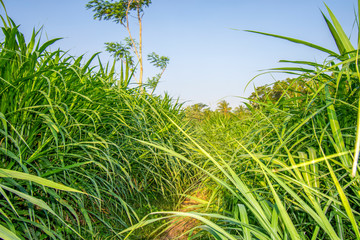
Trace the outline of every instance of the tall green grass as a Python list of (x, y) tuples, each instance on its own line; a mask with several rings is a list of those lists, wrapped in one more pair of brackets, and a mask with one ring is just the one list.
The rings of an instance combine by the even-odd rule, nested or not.
[(39, 31), (34, 31), (28, 42), (15, 23), (7, 15), (3, 18), (2, 36), (4, 40), (0, 44), (0, 219), (0, 239), (121, 239), (120, 231), (134, 224), (145, 214), (154, 209), (175, 204), (178, 197), (177, 193), (183, 191), (192, 181), (193, 172), (175, 158), (160, 153), (157, 149), (139, 144), (135, 139), (150, 141), (186, 153), (181, 143), (185, 141), (177, 129), (165, 116), (173, 116), (181, 124), (181, 105), (166, 95), (162, 97), (148, 94), (130, 86), (132, 74), (127, 66), (123, 66), (120, 75), (115, 74), (115, 65), (104, 65), (99, 61), (97, 67), (92, 63), (98, 56), (93, 54), (86, 63), (83, 56), (76, 58), (60, 50), (49, 51), (49, 46), (60, 39), (41, 41)]
[[(311, 47), (329, 54), (329, 61), (323, 65), (305, 61), (283, 61), (304, 66), (274, 69), (298, 74), (275, 102), (258, 102), (243, 119), (215, 114), (188, 124), (181, 106), (166, 95), (162, 98), (131, 87), (132, 74), (126, 65), (122, 66), (120, 75), (115, 74), (115, 65), (94, 64), (97, 53), (85, 62), (83, 56), (76, 58), (60, 50), (49, 51), (49, 46), (60, 39), (40, 41), (40, 32), (34, 31), (28, 42), (13, 21), (6, 14), (2, 19), (3, 40), (0, 47), (0, 239), (158, 239), (174, 222), (168, 220), (177, 217), (188, 217), (198, 219), (200, 224), (193, 229), (185, 229), (183, 234), (197, 239), (360, 239), (360, 184), (357, 165), (360, 145), (359, 124), (359, 89), (358, 48), (352, 46), (334, 15), (327, 8), (329, 17), (323, 17), (338, 47), (337, 52), (306, 42), (273, 34), (259, 33)], [(199, 202), (196, 212), (176, 212), (176, 202), (191, 191), (207, 191), (207, 199)]]
[[(165, 147), (152, 142), (143, 142), (144, 145), (155, 147), (203, 172), (207, 177), (203, 184), (215, 192), (201, 211), (185, 213), (181, 212), (158, 212), (153, 214), (164, 214), (163, 219), (186, 216), (198, 219), (202, 223), (189, 233), (192, 239), (312, 239), (360, 239), (359, 223), (360, 219), (360, 179), (358, 174), (359, 134), (359, 79), (358, 48), (353, 47), (331, 10), (327, 8), (330, 19), (323, 14), (326, 23), (338, 48), (336, 52), (308, 42), (282, 36), (252, 31), (256, 33), (274, 37), (305, 45), (330, 54), (329, 60), (323, 65), (311, 62), (299, 61), (283, 61), (304, 66), (279, 68), (273, 70), (293, 73), (299, 77), (294, 79), (276, 102), (257, 102), (257, 107), (252, 109), (252, 117), (239, 121), (199, 121), (200, 137), (195, 137), (181, 131), (191, 142), (188, 146), (198, 152), (197, 161)], [(129, 231), (142, 225), (154, 222), (145, 218), (140, 224), (128, 229)], [(295, 90), (297, 85), (305, 87), (306, 91)], [(226, 131), (215, 131), (231, 124)]]

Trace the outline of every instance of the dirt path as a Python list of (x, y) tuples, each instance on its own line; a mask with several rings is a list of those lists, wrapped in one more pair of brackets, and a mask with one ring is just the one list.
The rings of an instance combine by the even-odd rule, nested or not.
[[(159, 240), (184, 240), (188, 239), (188, 234), (181, 236), (184, 233), (190, 230), (200, 224), (200, 221), (197, 220), (189, 217), (186, 217), (182, 218), (174, 219), (172, 225), (162, 236)], [(190, 198), (186, 198), (179, 208), (179, 210), (177, 211), (184, 212), (189, 212), (194, 211), (199, 207), (197, 207), (200, 203), (197, 199), (205, 200), (207, 196), (207, 194), (203, 191), (198, 191)]]

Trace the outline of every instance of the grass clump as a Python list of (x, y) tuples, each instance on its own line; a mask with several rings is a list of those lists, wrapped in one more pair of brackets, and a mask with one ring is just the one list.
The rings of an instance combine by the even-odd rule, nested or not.
[(294, 73), (296, 78), (277, 83), (271, 88), (265, 89), (264, 93), (255, 92), (248, 107), (251, 113), (241, 119), (203, 111), (202, 115), (194, 111), (191, 116), (199, 132), (198, 137), (182, 132), (191, 141), (189, 148), (197, 149), (199, 162), (161, 146), (156, 146), (161, 150), (184, 161), (203, 172), (207, 176), (203, 183), (213, 192), (201, 211), (185, 213), (181, 212), (163, 212), (164, 218), (191, 217), (202, 222), (189, 233), (193, 239), (360, 239), (359, 222), (360, 203), (358, 166), (357, 162), (359, 150), (359, 75), (358, 52), (351, 44), (331, 10), (327, 8), (330, 19), (323, 14), (326, 23), (338, 48), (337, 52), (300, 40), (266, 33), (256, 33), (274, 37), (305, 45), (330, 54), (328, 61), (324, 64), (301, 61), (283, 61), (288, 63), (301, 64), (303, 67), (288, 67), (274, 70)]
[(122, 238), (119, 232), (135, 223), (144, 215), (154, 208), (174, 205), (178, 198), (176, 194), (188, 186), (191, 181), (190, 171), (174, 158), (163, 155), (156, 149), (142, 145), (137, 140), (146, 140), (184, 152), (180, 143), (184, 140), (170, 121), (163, 115), (181, 117), (181, 105), (175, 102), (168, 96), (162, 97), (148, 94), (129, 86), (132, 74), (127, 66), (123, 66), (121, 76), (116, 76), (114, 66), (104, 65), (99, 61), (98, 67), (92, 67), (96, 54), (83, 64), (83, 57), (75, 58), (60, 50), (49, 51), (49, 46), (60, 39), (50, 40), (44, 43), (40, 42), (39, 32), (34, 31), (28, 43), (13, 21), (6, 16), (3, 20), (2, 30), (4, 39), (0, 44), (0, 203), (0, 238), (9, 239), (93, 239)]
[[(96, 55), (83, 64), (83, 57), (75, 58), (61, 51), (48, 51), (48, 47), (59, 39), (41, 43), (35, 31), (28, 43), (10, 18), (3, 18), (3, 41), (0, 45), (0, 239), (155, 239), (173, 235), (172, 229), (176, 229), (178, 238), (211, 239), (360, 239), (360, 181), (357, 168), (360, 147), (359, 98), (360, 77), (357, 50), (351, 44), (332, 12), (328, 9), (329, 18), (322, 14), (339, 50), (332, 51), (304, 41), (266, 33), (257, 33), (305, 45), (330, 54), (328, 60), (323, 64), (300, 61), (283, 61), (303, 66), (275, 69), (295, 74), (295, 78), (277, 82), (271, 87), (260, 87), (250, 98), (246, 110), (243, 106), (234, 113), (225, 101), (219, 102), (219, 111), (213, 112), (200, 103), (185, 110), (168, 96), (160, 97), (130, 86), (132, 73), (126, 65), (122, 67), (120, 77), (115, 74), (114, 66), (104, 65), (100, 62), (98, 67), (91, 67)], [(183, 223), (190, 219), (191, 228), (173, 228), (172, 224)], [(187, 204), (175, 204), (185, 198), (192, 204), (189, 208), (175, 211)]]

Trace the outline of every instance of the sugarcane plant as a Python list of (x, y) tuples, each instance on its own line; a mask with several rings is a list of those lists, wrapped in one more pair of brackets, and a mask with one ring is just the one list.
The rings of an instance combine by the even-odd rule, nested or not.
[[(325, 5), (329, 17), (321, 12), (338, 50), (333, 51), (312, 43), (288, 37), (255, 31), (247, 31), (286, 40), (324, 52), (329, 55), (324, 64), (306, 61), (280, 61), (303, 66), (275, 68), (271, 70), (292, 73), (296, 77), (286, 83), (289, 87), (283, 87), (275, 101), (248, 100), (256, 102), (256, 108), (249, 106), (252, 113), (251, 117), (239, 123), (240, 135), (229, 133), (225, 136), (228, 140), (227, 145), (222, 145), (214, 139), (207, 139), (211, 147), (182, 131), (184, 135), (192, 141), (189, 147), (194, 148), (204, 158), (204, 162), (197, 162), (163, 146), (147, 142), (142, 143), (157, 148), (193, 166), (209, 177), (203, 182), (216, 192), (217, 197), (212, 197), (204, 206), (204, 212), (157, 212), (152, 214), (164, 214), (162, 218), (190, 217), (198, 220), (200, 224), (185, 234), (194, 239), (202, 237), (221, 239), (360, 239), (359, 223), (360, 195), (360, 179), (358, 172), (360, 118), (359, 95), (359, 81), (358, 46), (354, 47), (331, 10)], [(145, 220), (127, 230), (130, 234), (132, 230), (155, 221), (149, 215)], [(218, 126), (206, 126), (202, 128), (205, 133)]]

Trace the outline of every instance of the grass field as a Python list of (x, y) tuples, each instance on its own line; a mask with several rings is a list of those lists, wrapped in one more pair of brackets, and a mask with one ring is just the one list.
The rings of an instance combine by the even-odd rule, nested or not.
[[(192, 221), (189, 227), (183, 227), (183, 232), (178, 234), (179, 239), (360, 239), (360, 180), (358, 170), (360, 141), (359, 80), (358, 47), (351, 44), (331, 10), (327, 9), (324, 19), (339, 49), (330, 50), (300, 40), (259, 32), (254, 33), (302, 44), (329, 54), (328, 61), (322, 65), (313, 62), (289, 61), (290, 66), (279, 70), (293, 73), (295, 77), (273, 87), (260, 98), (260, 93), (255, 93), (242, 114), (197, 111), (199, 118), (185, 111), (182, 105), (167, 95), (159, 96), (149, 93), (131, 85), (132, 73), (126, 64), (122, 64), (120, 73), (115, 73), (115, 64), (102, 64), (94, 54), (87, 62), (81, 57), (73, 57), (60, 50), (50, 52), (48, 47), (60, 39), (41, 41), (39, 32), (34, 32), (28, 43), (13, 21), (7, 16), (3, 16), (3, 40), (0, 47), (0, 239), (165, 239), (173, 225)], [(192, 203), (190, 211), (185, 209), (184, 200)]]

